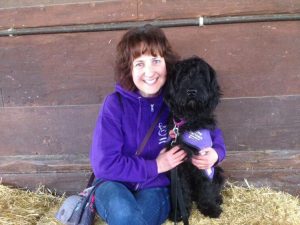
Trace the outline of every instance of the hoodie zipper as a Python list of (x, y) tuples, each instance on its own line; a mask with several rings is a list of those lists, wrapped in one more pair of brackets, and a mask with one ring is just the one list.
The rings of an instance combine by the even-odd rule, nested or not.
[(151, 110), (151, 112), (154, 112), (154, 104), (150, 104)]
[(135, 186), (135, 190), (136, 192), (139, 188), (140, 184), (138, 182)]

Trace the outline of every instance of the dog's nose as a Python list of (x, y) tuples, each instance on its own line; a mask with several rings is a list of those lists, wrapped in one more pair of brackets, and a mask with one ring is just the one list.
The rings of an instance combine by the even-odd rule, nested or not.
[(190, 97), (194, 97), (197, 93), (197, 90), (195, 89), (188, 89), (187, 91), (187, 95)]

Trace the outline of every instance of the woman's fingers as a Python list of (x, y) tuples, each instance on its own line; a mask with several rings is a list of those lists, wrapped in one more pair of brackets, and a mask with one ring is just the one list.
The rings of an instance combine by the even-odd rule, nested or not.
[(193, 156), (191, 161), (193, 165), (199, 169), (208, 169), (212, 167), (217, 161), (218, 160), (218, 156), (216, 152), (213, 148), (206, 148), (201, 151), (199, 155)]
[(168, 171), (172, 169), (183, 162), (186, 157), (186, 153), (182, 150), (181, 150), (179, 146), (176, 146), (174, 147), (168, 151), (167, 152), (164, 148), (158, 156), (156, 160), (157, 161), (158, 171), (159, 173)]
[(195, 157), (194, 156), (191, 160), (192, 164), (199, 169), (209, 169), (210, 167), (209, 162), (208, 164), (207, 160), (199, 159)]

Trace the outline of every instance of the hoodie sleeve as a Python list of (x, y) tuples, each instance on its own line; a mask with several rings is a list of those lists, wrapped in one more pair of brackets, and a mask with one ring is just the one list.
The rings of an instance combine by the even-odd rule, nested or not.
[(118, 99), (118, 96), (114, 95), (110, 95), (105, 100), (97, 121), (93, 137), (92, 146), (90, 155), (91, 163), (94, 173), (97, 178), (127, 182), (143, 182), (150, 178), (157, 176), (157, 169), (156, 160), (147, 160), (141, 157), (133, 155), (130, 156), (122, 154), (122, 150), (124, 141), (123, 138), (124, 138), (121, 124), (122, 124), (122, 115), (123, 111)]
[(211, 131), (212, 142), (213, 142), (212, 148), (217, 152), (218, 156), (218, 160), (216, 164), (218, 164), (222, 162), (225, 159), (226, 155), (226, 147), (224, 141), (223, 135), (221, 129), (217, 128), (215, 130)]

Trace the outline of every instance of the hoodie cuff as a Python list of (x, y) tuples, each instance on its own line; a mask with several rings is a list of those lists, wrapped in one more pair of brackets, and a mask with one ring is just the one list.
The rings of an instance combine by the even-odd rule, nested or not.
[(213, 148), (216, 152), (218, 156), (218, 159), (216, 163), (214, 164), (217, 165), (223, 161), (225, 157), (225, 153), (223, 149), (217, 146), (214, 146)]
[(149, 178), (154, 177), (158, 175), (157, 169), (157, 165), (156, 160), (146, 160), (145, 163), (146, 161), (147, 174), (147, 178)]

